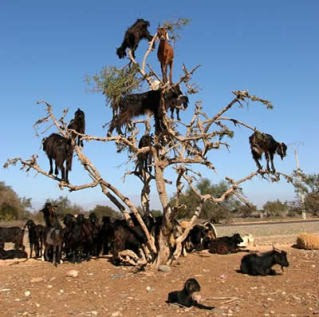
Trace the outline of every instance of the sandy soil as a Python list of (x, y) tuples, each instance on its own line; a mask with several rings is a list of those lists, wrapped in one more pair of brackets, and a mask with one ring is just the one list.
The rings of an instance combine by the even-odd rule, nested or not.
[[(0, 262), (0, 316), (149, 316), (160, 317), (175, 316), (319, 316), (319, 251), (308, 251), (295, 249), (288, 245), (282, 245), (281, 248), (287, 251), (290, 267), (282, 273), (280, 267), (274, 267), (280, 275), (263, 277), (251, 277), (237, 272), (243, 253), (224, 255), (191, 254), (182, 258), (167, 272), (155, 272), (151, 271), (135, 273), (132, 267), (114, 267), (106, 257), (79, 264), (64, 263), (55, 268), (52, 264), (33, 259), (23, 262), (8, 260)], [(200, 294), (203, 303), (217, 307), (212, 311), (206, 311), (195, 308), (187, 309), (165, 303), (169, 291), (181, 289), (185, 280), (195, 276), (202, 288)], [(78, 271), (78, 277), (68, 277), (67, 272), (71, 270)], [(260, 251), (270, 250), (270, 246), (259, 246)]]

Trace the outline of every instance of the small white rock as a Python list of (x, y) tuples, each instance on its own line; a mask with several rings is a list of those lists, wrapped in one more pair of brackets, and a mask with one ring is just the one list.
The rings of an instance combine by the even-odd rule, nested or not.
[(31, 294), (32, 293), (28, 290), (24, 292), (24, 295), (27, 297), (29, 297)]
[(69, 277), (78, 277), (79, 273), (79, 271), (75, 270), (70, 270), (65, 274)]

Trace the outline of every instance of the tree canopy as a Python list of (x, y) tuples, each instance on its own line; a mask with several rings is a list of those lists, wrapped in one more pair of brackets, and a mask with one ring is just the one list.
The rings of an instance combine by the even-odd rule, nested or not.
[(30, 213), (29, 209), (31, 206), (31, 198), (20, 198), (16, 192), (10, 187), (6, 186), (4, 182), (0, 182), (0, 221), (8, 221), (12, 220), (25, 219)]

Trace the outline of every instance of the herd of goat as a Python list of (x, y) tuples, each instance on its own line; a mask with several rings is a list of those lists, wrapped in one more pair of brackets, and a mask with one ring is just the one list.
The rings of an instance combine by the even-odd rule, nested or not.
[[(95, 214), (91, 213), (88, 218), (81, 214), (76, 216), (69, 214), (64, 216), (62, 226), (55, 212), (55, 207), (50, 203), (46, 203), (41, 211), (43, 214), (45, 225), (35, 224), (33, 220), (28, 220), (23, 228), (17, 227), (0, 227), (0, 259), (24, 258), (28, 257), (23, 244), (24, 232), (27, 227), (30, 247), (29, 258), (34, 254), (35, 258), (41, 257), (47, 261), (51, 261), (56, 265), (64, 260), (76, 263), (95, 257), (110, 254), (112, 261), (115, 265), (121, 264), (120, 252), (127, 250), (132, 251), (140, 256), (147, 256), (143, 251), (148, 239), (132, 213), (129, 221), (122, 219), (113, 220), (109, 217), (104, 216), (101, 223)], [(242, 248), (243, 239), (237, 232), (232, 236), (216, 237), (215, 227), (209, 222), (193, 225), (183, 244), (183, 254), (195, 251), (207, 250), (211, 253), (220, 254), (226, 254), (249, 250)], [(282, 267), (289, 266), (286, 252), (274, 249), (264, 254), (250, 253), (242, 258), (240, 269), (242, 273), (253, 275), (272, 275), (276, 273), (271, 267), (277, 263)], [(156, 238), (162, 223), (162, 216), (156, 217), (142, 217), (150, 233)], [(175, 227), (180, 235), (183, 231), (183, 223), (176, 222)], [(8, 242), (14, 243), (14, 250), (5, 250), (5, 245)]]

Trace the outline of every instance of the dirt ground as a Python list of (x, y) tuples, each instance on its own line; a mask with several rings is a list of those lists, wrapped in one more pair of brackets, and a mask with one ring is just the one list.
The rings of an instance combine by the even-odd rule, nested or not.
[[(289, 245), (279, 246), (288, 252), (289, 268), (282, 273), (280, 267), (274, 266), (279, 275), (263, 277), (251, 277), (237, 272), (243, 253), (227, 255), (193, 254), (183, 257), (167, 272), (143, 272), (135, 273), (132, 267), (114, 267), (106, 257), (79, 264), (63, 263), (56, 268), (52, 264), (33, 259), (22, 262), (8, 260), (0, 262), (0, 316), (146, 316), (150, 317), (187, 316), (319, 316), (319, 251), (306, 251), (293, 248)], [(206, 311), (195, 308), (187, 309), (165, 303), (169, 291), (181, 289), (185, 280), (191, 277), (197, 278), (201, 286), (201, 299), (204, 304), (215, 306), (214, 311)], [(71, 270), (78, 271), (78, 277), (70, 277), (66, 274)], [(270, 250), (271, 246), (259, 246), (260, 251)]]

